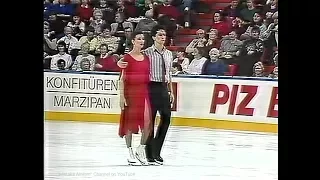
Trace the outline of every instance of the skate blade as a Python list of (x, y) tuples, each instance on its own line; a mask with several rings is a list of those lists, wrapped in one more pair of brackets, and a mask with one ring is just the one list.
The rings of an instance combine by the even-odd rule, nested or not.
[(161, 165), (163, 165), (163, 162), (156, 161), (156, 164)]
[(151, 166), (159, 166), (161, 165), (155, 162), (148, 162), (148, 165)]
[(137, 163), (128, 163), (129, 166), (143, 166), (141, 164)]
[(141, 165), (137, 162), (131, 162), (128, 160), (127, 159), (128, 165), (133, 166), (138, 166)]

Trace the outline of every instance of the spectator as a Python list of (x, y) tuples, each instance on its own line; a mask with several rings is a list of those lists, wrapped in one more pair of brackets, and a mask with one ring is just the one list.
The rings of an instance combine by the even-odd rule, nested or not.
[(43, 16), (44, 14), (44, 20), (46, 20), (47, 21), (51, 12), (51, 7), (53, 4), (49, 2), (51, 1), (48, 0), (44, 0), (44, 11)]
[(145, 16), (145, 18), (140, 20), (137, 25), (135, 31), (140, 32), (148, 31), (150, 32), (153, 27), (158, 23), (152, 18), (154, 14), (153, 11), (153, 9), (149, 9), (151, 10), (146, 11)]
[(261, 14), (257, 12), (255, 14), (254, 12), (253, 20), (252, 22), (247, 29), (245, 33), (240, 36), (241, 41), (242, 40), (247, 39), (250, 37), (250, 33), (253, 27), (255, 26), (260, 28), (260, 37), (258, 38), (262, 39), (262, 36), (263, 34), (267, 29), (266, 25), (263, 23), (263, 19)]
[(68, 48), (68, 53), (71, 53), (72, 50), (79, 50), (80, 48), (80, 43), (76, 37), (72, 36), (72, 34), (73, 32), (71, 27), (66, 26), (64, 29), (64, 32), (65, 36), (63, 36), (60, 40), (59, 38), (58, 43), (63, 41), (66, 45), (67, 50)]
[(63, 60), (65, 61), (65, 69), (69, 69), (70, 68), (72, 64), (72, 60), (71, 55), (67, 54), (66, 51), (67, 51), (66, 44), (63, 42), (59, 42), (57, 46), (58, 52), (59, 53), (50, 57), (51, 58), (51, 62), (50, 69), (53, 70), (58, 70), (58, 65), (57, 67), (58, 60), (62, 59)]
[(98, 9), (93, 12), (93, 17), (90, 18), (90, 24), (89, 26), (93, 27), (96, 31), (97, 29), (98, 28), (102, 26), (105, 26), (106, 25), (106, 21), (101, 18), (103, 18), (103, 14), (101, 10)]
[(278, 38), (278, 25), (277, 14), (278, 14), (277, 12), (271, 17), (273, 18), (273, 22), (269, 25), (266, 31), (262, 34), (262, 38), (264, 41), (264, 49), (263, 54), (261, 58), (261, 61), (265, 62), (269, 62), (273, 61), (271, 60), (273, 56), (273, 51), (276, 47), (277, 50)]
[(182, 68), (180, 64), (176, 62), (173, 62), (172, 66), (172, 70), (171, 71), (172, 75), (176, 75), (181, 74), (183, 73)]
[(117, 12), (123, 12), (124, 14), (124, 19), (127, 19), (131, 17), (132, 18), (134, 18), (138, 16), (138, 10), (136, 6), (135, 5), (135, 1), (133, 0), (119, 0), (117, 1), (117, 5), (118, 7)]
[(269, 3), (264, 6), (263, 11), (264, 14), (270, 13), (272, 14), (278, 11), (278, 0), (270, 0)]
[(78, 16), (80, 17), (81, 21), (85, 22), (88, 26), (89, 25), (89, 21), (90, 19), (93, 15), (93, 8), (88, 4), (88, 0), (81, 0), (81, 4), (78, 6), (76, 11)]
[(95, 31), (93, 27), (88, 27), (86, 31), (87, 31), (86, 34), (86, 36), (82, 36), (79, 40), (80, 46), (82, 46), (82, 44), (87, 43), (91, 46), (92, 46), (91, 44), (94, 37), (94, 31)]
[(44, 22), (44, 52), (48, 55), (52, 55), (58, 53), (56, 52), (57, 44), (57, 40), (54, 36), (54, 31), (49, 32), (50, 28), (49, 29), (49, 24), (48, 22)]
[(65, 70), (66, 63), (65, 60), (61, 59), (60, 58), (57, 62), (57, 70)]
[(267, 77), (267, 76), (264, 72), (264, 66), (262, 62), (258, 62), (254, 64), (253, 69), (253, 75), (251, 76), (256, 77)]
[(169, 45), (171, 41), (171, 39), (174, 39), (175, 33), (178, 27), (180, 27), (181, 29), (183, 22), (183, 18), (182, 14), (178, 9), (177, 7), (171, 5), (172, 0), (165, 0), (162, 4), (158, 5), (156, 9), (154, 10), (154, 14), (157, 18), (158, 22), (158, 24), (163, 26), (166, 28), (167, 36), (167, 40), (166, 45)]
[(221, 45), (221, 42), (219, 38), (218, 37), (218, 31), (215, 29), (211, 29), (208, 33), (208, 39), (206, 44), (205, 45), (206, 48), (208, 52), (213, 48), (217, 48), (219, 49)]
[(145, 36), (145, 46), (144, 48), (150, 47), (153, 43), (153, 40), (150, 34), (151, 30), (157, 23), (158, 22), (154, 20), (153, 17), (154, 16), (153, 9), (149, 9), (151, 10), (146, 11), (145, 16), (145, 18), (140, 20), (136, 26), (136, 27), (135, 31), (139, 32), (143, 32)]
[(132, 30), (133, 30), (133, 26), (132, 23), (123, 21), (125, 20), (124, 18), (124, 14), (120, 12), (117, 12), (115, 16), (115, 20), (116, 22), (111, 24), (111, 34), (117, 36), (123, 36), (124, 34), (124, 29), (128, 27)]
[(49, 23), (50, 31), (53, 31), (54, 33), (55, 38), (60, 39), (63, 35), (64, 37), (64, 30), (65, 24), (62, 20), (58, 19), (57, 18), (56, 14), (50, 14), (48, 19)]
[(93, 39), (90, 47), (90, 51), (94, 51), (96, 53), (94, 54), (99, 54), (99, 48), (101, 44), (106, 44), (108, 45), (108, 49), (113, 53), (117, 51), (118, 49), (120, 38), (118, 37), (112, 36), (110, 31), (109, 27), (105, 27), (105, 28), (102, 33)]
[(246, 7), (240, 11), (240, 17), (244, 22), (248, 23), (252, 22), (254, 14), (257, 12), (259, 12), (259, 10), (255, 8), (253, 1), (254, 0), (247, 0), (246, 5)]
[(75, 37), (79, 38), (84, 34), (85, 30), (85, 23), (81, 21), (80, 17), (76, 15), (71, 19), (74, 21), (68, 22), (67, 26), (72, 28), (73, 33)]
[(121, 71), (120, 70), (120, 69), (117, 65), (117, 59), (115, 55), (111, 56), (111, 52), (108, 48), (108, 45), (106, 44), (101, 44), (99, 48), (100, 50), (100, 56), (97, 60), (97, 64), (95, 66), (97, 71), (117, 72)]
[(207, 42), (207, 41), (205, 37), (205, 31), (202, 29), (198, 29), (196, 32), (197, 36), (196, 38), (192, 40), (186, 48), (185, 52), (188, 53), (192, 53), (196, 47), (204, 47)]
[(244, 22), (244, 21), (237, 17), (231, 21), (231, 29), (232, 31), (236, 31), (237, 33), (237, 34), (241, 35), (241, 34), (245, 33), (246, 29), (245, 27), (247, 26)]
[(72, 67), (72, 70), (80, 71), (84, 70), (82, 68), (82, 61), (89, 61), (90, 68), (88, 69), (92, 71), (94, 70), (95, 62), (95, 56), (89, 54), (90, 45), (88, 43), (84, 43), (83, 45), (82, 43), (81, 50), (82, 54), (77, 56)]
[(219, 59), (220, 53), (218, 49), (216, 48), (212, 48), (209, 52), (209, 54), (210, 60), (205, 63), (204, 67), (203, 74), (208, 75), (224, 75), (225, 71), (226, 73), (228, 68), (227, 66), (222, 59)]
[(207, 58), (205, 58), (206, 54), (206, 52), (205, 48), (201, 47), (196, 47), (198, 48), (195, 48), (192, 54), (194, 57), (194, 58), (189, 65), (186, 71), (188, 74), (192, 74), (196, 75), (203, 74), (204, 66), (204, 65), (207, 60)]
[(229, 35), (223, 37), (221, 41), (220, 52), (221, 52), (220, 55), (221, 58), (227, 59), (229, 60), (224, 62), (229, 62), (226, 64), (230, 64), (234, 62), (234, 58), (235, 58), (237, 51), (239, 51), (241, 49), (243, 42), (239, 40), (238, 41), (238, 36), (236, 31), (231, 31), (229, 34)]
[(226, 22), (224, 15), (223, 17), (222, 11), (219, 11), (214, 13), (214, 19), (213, 24), (211, 28), (213, 29), (217, 29), (218, 31), (218, 33), (219, 37), (227, 35), (231, 32), (231, 27), (227, 21)]
[(62, 19), (63, 20), (67, 20), (67, 21), (71, 20), (71, 15), (72, 17), (75, 13), (75, 9), (74, 9), (73, 5), (69, 4), (66, 0), (59, 0), (57, 4), (52, 5), (51, 10), (53, 13), (57, 14), (57, 17)]
[(120, 40), (118, 49), (116, 53), (120, 55), (122, 55), (128, 53), (132, 48), (132, 43), (131, 39), (132, 29), (130, 27), (126, 27), (124, 31), (124, 37), (121, 37)]
[(112, 24), (114, 22), (115, 18), (116, 9), (116, 4), (112, 3), (112, 1), (103, 0), (99, 0), (99, 2), (94, 9), (95, 10), (100, 10), (103, 14), (103, 20), (105, 20), (107, 24)]
[(240, 56), (237, 64), (239, 65), (239, 69), (238, 71), (240, 76), (251, 76), (252, 74), (252, 68), (255, 63), (259, 61), (263, 51), (263, 43), (261, 39), (259, 39), (260, 31), (259, 27), (253, 27), (251, 31), (251, 36), (249, 40), (244, 41), (242, 48), (236, 54)]
[(276, 78), (277, 80), (278, 76), (278, 54), (276, 54), (274, 58), (274, 62), (275, 66), (272, 73), (268, 76), (271, 78)]
[(186, 72), (188, 68), (190, 61), (186, 56), (185, 58), (185, 55), (183, 51), (179, 51), (178, 53), (177, 51), (177, 56), (173, 61), (173, 63), (177, 63), (181, 66), (181, 70), (180, 71)]
[(137, 11), (138, 16), (142, 16), (145, 15), (146, 11), (148, 10), (150, 5), (152, 6), (152, 0), (136, 0), (135, 4), (137, 8), (138, 13)]
[(83, 59), (81, 62), (80, 66), (83, 72), (84, 71), (92, 71), (91, 67), (91, 63), (90, 60), (86, 59)]
[(232, 17), (233, 19), (237, 17), (239, 17), (240, 12), (239, 1), (240, 0), (231, 0), (230, 5), (226, 6), (224, 9), (222, 14), (226, 15), (224, 16)]

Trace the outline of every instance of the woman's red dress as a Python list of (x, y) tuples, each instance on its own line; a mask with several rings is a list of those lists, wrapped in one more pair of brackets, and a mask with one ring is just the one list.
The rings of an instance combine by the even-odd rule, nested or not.
[(121, 112), (120, 121), (119, 132), (119, 136), (122, 137), (129, 131), (135, 134), (139, 133), (139, 126), (141, 130), (150, 125), (150, 120), (151, 116), (149, 94), (148, 86), (150, 79), (150, 62), (149, 58), (145, 55), (143, 61), (138, 61), (133, 58), (129, 53), (124, 56), (124, 61), (128, 62), (128, 66), (122, 71), (123, 75), (124, 83), (124, 94), (127, 104)]

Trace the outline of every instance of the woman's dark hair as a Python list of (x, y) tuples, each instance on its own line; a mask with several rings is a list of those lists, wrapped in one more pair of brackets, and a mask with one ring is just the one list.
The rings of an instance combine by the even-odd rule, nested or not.
[(142, 34), (143, 35), (145, 34), (141, 31), (134, 31), (131, 35), (131, 40), (135, 40), (134, 39), (136, 36)]

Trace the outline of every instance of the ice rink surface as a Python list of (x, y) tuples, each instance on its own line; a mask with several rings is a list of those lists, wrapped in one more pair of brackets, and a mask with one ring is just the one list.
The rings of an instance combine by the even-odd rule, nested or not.
[[(71, 122), (45, 121), (44, 134), (45, 134), (44, 151), (44, 172), (45, 180), (127, 180), (183, 180), (187, 179), (194, 180), (273, 180), (278, 179), (278, 134), (251, 133), (200, 128), (180, 127), (170, 127), (167, 136), (162, 153), (165, 163), (163, 166), (128, 166), (126, 159), (128, 154), (124, 139), (119, 138), (118, 133), (118, 125), (114, 124), (98, 123)], [(133, 147), (138, 147), (140, 136), (136, 134)]]

